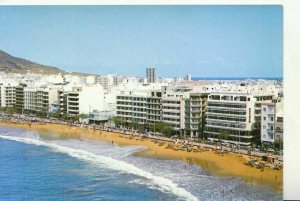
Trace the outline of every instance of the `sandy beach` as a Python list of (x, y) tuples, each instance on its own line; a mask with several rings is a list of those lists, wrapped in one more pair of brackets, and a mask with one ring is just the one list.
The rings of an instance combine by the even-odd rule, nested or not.
[(52, 138), (82, 138), (112, 142), (119, 146), (124, 146), (137, 145), (147, 147), (146, 150), (136, 153), (136, 155), (150, 157), (156, 157), (160, 158), (181, 160), (199, 165), (210, 173), (219, 176), (234, 176), (242, 178), (247, 181), (250, 182), (262, 184), (270, 186), (278, 192), (282, 192), (283, 170), (272, 170), (268, 167), (263, 170), (248, 166), (244, 164), (247, 160), (247, 156), (240, 156), (234, 153), (229, 153), (222, 155), (217, 154), (212, 151), (198, 152), (175, 151), (171, 149), (165, 149), (165, 146), (160, 146), (149, 139), (140, 139), (136, 138), (130, 139), (121, 134), (84, 128), (72, 127), (66, 125), (52, 124), (44, 124), (34, 123), (29, 126), (29, 124), (6, 123), (0, 122), (0, 126), (19, 128), (23, 128), (39, 132), (43, 137)]

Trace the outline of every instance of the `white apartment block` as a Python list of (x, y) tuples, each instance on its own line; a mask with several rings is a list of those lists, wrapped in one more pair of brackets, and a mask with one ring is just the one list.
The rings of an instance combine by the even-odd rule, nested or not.
[(256, 107), (260, 107), (255, 104), (264, 101), (272, 101), (272, 95), (253, 94), (241, 93), (211, 93), (208, 97), (206, 115), (206, 124), (205, 133), (210, 140), (218, 140), (219, 136), (224, 133), (228, 135), (228, 139), (222, 141), (231, 143), (238, 144), (246, 146), (250, 146), (252, 141), (254, 137), (252, 133), (253, 127), (255, 122), (260, 120), (254, 117), (256, 116), (260, 117), (260, 114), (255, 114)]
[(1, 84), (0, 85), (0, 106), (3, 107), (8, 107), (13, 108), (15, 106), (16, 100), (16, 88), (17, 84), (12, 84), (5, 82), (7, 83)]
[(159, 90), (155, 90), (153, 91), (149, 91), (147, 95), (147, 102), (146, 106), (147, 118), (147, 122), (150, 124), (154, 124), (161, 121), (162, 109), (162, 103), (161, 105), (162, 99), (162, 92)]
[(95, 83), (99, 83), (102, 86), (104, 90), (109, 91), (110, 91), (111, 85), (112, 87), (114, 83), (114, 79), (113, 76), (109, 75), (104, 75), (106, 76), (97, 76), (95, 81), (97, 82)]
[(261, 141), (264, 143), (269, 142), (267, 143), (273, 144), (275, 139), (275, 116), (276, 112), (275, 109), (276, 107), (274, 103), (262, 103), (261, 106)]
[(71, 115), (88, 114), (93, 111), (95, 110), (99, 111), (103, 111), (104, 109), (104, 93), (103, 88), (99, 85), (82, 85), (84, 86), (72, 87), (71, 91), (61, 92), (59, 94), (61, 103), (64, 103), (60, 105), (62, 105), (66, 108), (66, 112)]
[(261, 106), (261, 141), (263, 145), (273, 145), (276, 139), (282, 141), (283, 139), (283, 135), (282, 137), (283, 131), (283, 121), (282, 102), (277, 102), (279, 103), (262, 103)]
[(163, 96), (161, 102), (162, 100), (162, 122), (173, 126), (174, 130), (178, 131), (182, 131), (185, 127), (185, 100), (188, 96), (188, 92), (166, 92)]
[(46, 87), (40, 87), (36, 88), (26, 87), (23, 89), (24, 97), (24, 112), (34, 113), (43, 111), (47, 111), (48, 112), (50, 107), (53, 103), (58, 101), (58, 89), (56, 88), (49, 88), (45, 86)]
[(204, 138), (204, 134), (206, 109), (208, 93), (203, 92), (205, 93), (190, 93), (188, 98), (185, 101), (185, 131), (188, 136), (189, 134), (191, 138), (197, 138), (199, 137)]
[(146, 92), (127, 91), (117, 95), (117, 103), (116, 112), (117, 116), (120, 116), (126, 122), (137, 122), (141, 124), (146, 123), (147, 117), (146, 111), (147, 107), (147, 92)]

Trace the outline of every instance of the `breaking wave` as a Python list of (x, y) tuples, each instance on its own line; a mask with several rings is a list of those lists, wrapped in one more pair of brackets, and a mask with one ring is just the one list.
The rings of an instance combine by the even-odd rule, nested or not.
[(148, 179), (153, 184), (158, 187), (163, 192), (168, 192), (173, 194), (185, 200), (197, 201), (198, 199), (192, 194), (184, 189), (180, 187), (169, 179), (155, 175), (126, 162), (109, 157), (104, 156), (95, 154), (81, 149), (77, 149), (46, 142), (36, 139), (27, 138), (11, 136), (0, 135), (0, 138), (19, 142), (29, 144), (48, 147), (54, 151), (66, 154), (72, 157), (89, 162), (95, 164), (103, 166), (109, 169), (115, 170), (120, 172), (127, 173), (142, 177)]

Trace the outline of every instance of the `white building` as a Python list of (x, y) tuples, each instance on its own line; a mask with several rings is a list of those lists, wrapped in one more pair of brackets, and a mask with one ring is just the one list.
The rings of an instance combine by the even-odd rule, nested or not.
[(222, 141), (241, 145), (250, 146), (255, 136), (254, 136), (252, 132), (254, 128), (256, 122), (260, 120), (260, 113), (256, 114), (255, 110), (260, 106), (255, 103), (259, 103), (263, 101), (272, 101), (272, 95), (253, 94), (241, 93), (219, 93), (215, 92), (210, 94), (208, 98), (206, 114), (206, 123), (205, 133), (210, 140), (218, 140), (222, 137)]
[(282, 106), (283, 106), (282, 102), (277, 102), (279, 103), (262, 103), (261, 106), (261, 141), (264, 147), (265, 146), (273, 146), (273, 145), (276, 140), (281, 141), (283, 140), (283, 115)]
[(103, 88), (99, 85), (83, 85), (77, 87), (73, 86), (71, 91), (66, 92), (66, 100), (67, 110), (66, 112), (71, 115), (88, 114), (94, 110), (103, 111), (104, 109), (104, 93)]
[(16, 100), (16, 89), (17, 83), (11, 83), (5, 82), (4, 84), (0, 84), (0, 106), (3, 107), (8, 107), (13, 108), (15, 106)]
[(43, 111), (48, 112), (50, 108), (53, 103), (58, 101), (58, 89), (45, 86), (44, 87), (40, 86), (35, 88), (30, 87), (26, 87), (23, 89), (24, 97), (24, 112), (33, 113), (35, 113)]
[(275, 139), (275, 121), (276, 107), (274, 103), (262, 103), (261, 106), (261, 139), (262, 143), (266, 143), (273, 144)]
[(113, 86), (114, 82), (113, 76), (109, 75), (104, 75), (106, 76), (97, 76), (95, 81), (97, 82), (95, 83), (99, 83), (102, 86), (104, 90), (109, 91), (110, 91), (111, 86)]
[(182, 131), (185, 127), (185, 99), (188, 97), (189, 93), (187, 92), (165, 92), (167, 93), (163, 94), (162, 101), (162, 122), (173, 126), (174, 130), (178, 131)]

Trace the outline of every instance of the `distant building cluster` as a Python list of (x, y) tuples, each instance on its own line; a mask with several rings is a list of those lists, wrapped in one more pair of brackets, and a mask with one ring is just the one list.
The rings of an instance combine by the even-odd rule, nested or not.
[(264, 146), (272, 146), (283, 139), (283, 82), (279, 80), (229, 80), (225, 81), (203, 80), (192, 80), (191, 75), (187, 75), (185, 79), (179, 78), (156, 78), (156, 68), (147, 68), (145, 78), (110, 75), (86, 75), (88, 76), (69, 74), (48, 75), (30, 74), (0, 74), (0, 108), (12, 108), (21, 114), (35, 114), (43, 112), (47, 114), (58, 112), (62, 115), (75, 116), (85, 114), (89, 122), (97, 124), (108, 121), (114, 117), (119, 118), (124, 125), (137, 124), (146, 131), (151, 126), (165, 125), (171, 128), (173, 134), (193, 138), (203, 138), (213, 141), (219, 141), (248, 147), (259, 140)]

